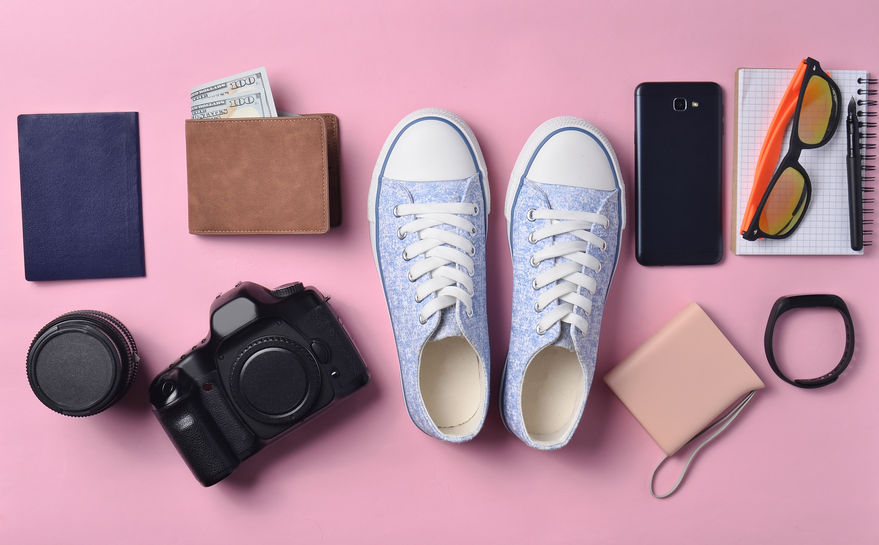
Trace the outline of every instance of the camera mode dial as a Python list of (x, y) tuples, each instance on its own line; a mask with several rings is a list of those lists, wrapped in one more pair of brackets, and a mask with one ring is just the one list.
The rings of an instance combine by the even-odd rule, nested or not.
[(302, 283), (298, 282), (287, 284), (274, 289), (270, 291), (271, 295), (277, 298), (285, 298), (293, 295), (300, 292), (304, 289)]

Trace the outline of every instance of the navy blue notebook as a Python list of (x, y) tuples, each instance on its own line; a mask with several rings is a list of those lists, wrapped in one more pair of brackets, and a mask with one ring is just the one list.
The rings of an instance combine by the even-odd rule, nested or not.
[(25, 266), (25, 278), (32, 281), (70, 279), (145, 276), (141, 202), (138, 112), (116, 113), (40, 114), (18, 116), (21, 194)]

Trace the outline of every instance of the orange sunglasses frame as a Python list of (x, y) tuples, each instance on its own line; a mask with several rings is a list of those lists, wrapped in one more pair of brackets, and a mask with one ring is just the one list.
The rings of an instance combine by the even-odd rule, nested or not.
[[(744, 235), (752, 224), (755, 215), (773, 177), (781, 152), (785, 132), (788, 124), (796, 112), (799, 96), (808, 65), (807, 59), (803, 59), (794, 74), (782, 98), (770, 124), (759, 155), (755, 170), (754, 183), (751, 189), (740, 229), (740, 235)], [(829, 78), (831, 73), (825, 72)]]

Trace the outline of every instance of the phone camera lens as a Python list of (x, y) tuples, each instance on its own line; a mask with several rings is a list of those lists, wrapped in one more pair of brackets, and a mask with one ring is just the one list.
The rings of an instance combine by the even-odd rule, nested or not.
[(680, 97), (678, 97), (673, 100), (673, 107), (675, 111), (683, 111), (687, 109), (687, 99)]

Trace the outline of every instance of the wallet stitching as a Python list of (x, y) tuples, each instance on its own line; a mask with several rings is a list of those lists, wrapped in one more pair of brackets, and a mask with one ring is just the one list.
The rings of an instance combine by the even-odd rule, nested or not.
[(323, 159), (321, 167), (323, 212), (321, 219), (327, 228), (314, 228), (310, 229), (294, 228), (274, 230), (265, 230), (261, 229), (251, 230), (220, 230), (204, 229), (190, 230), (191, 234), (208, 233), (267, 234), (295, 234), (310, 233), (323, 234), (329, 231), (328, 173), (327, 168), (328, 159), (327, 154), (327, 125), (326, 120), (319, 116), (299, 116), (301, 117), (278, 118), (256, 118), (212, 120), (186, 120), (187, 123), (195, 123), (207, 126), (234, 123), (257, 123), (269, 120), (281, 121), (289, 123), (296, 122), (321, 121), (321, 151)]
[(328, 137), (326, 123), (323, 118), (319, 118), (321, 122), (321, 132), (323, 137), (321, 140), (321, 147), (323, 159), (321, 169), (323, 182), (322, 185), (322, 191), (323, 209), (322, 220), (329, 230), (329, 209), (330, 205), (328, 195), (328, 187), (329, 183), (328, 166), (329, 159), (327, 149), (327, 141)]
[(193, 234), (206, 233), (228, 233), (251, 234), (292, 234), (313, 233), (322, 234), (327, 232), (326, 230), (316, 229), (295, 229), (273, 230), (219, 230), (200, 229), (196, 230), (192, 230), (189, 232)]

